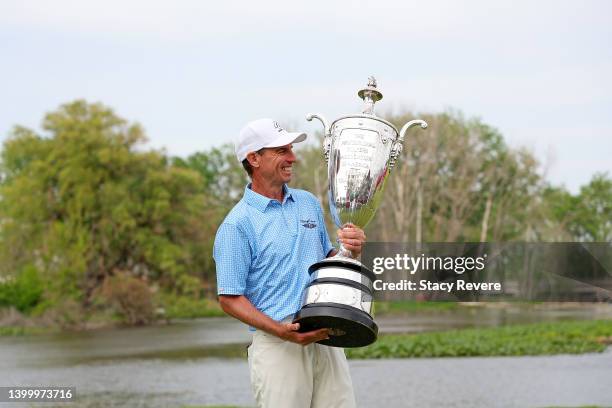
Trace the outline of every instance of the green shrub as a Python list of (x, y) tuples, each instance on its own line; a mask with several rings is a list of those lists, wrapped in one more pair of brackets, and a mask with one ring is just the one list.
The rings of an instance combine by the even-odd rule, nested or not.
[(13, 278), (9, 278), (0, 284), (0, 307), (14, 307), (21, 312), (28, 312), (37, 305), (41, 299), (43, 292), (43, 284), (39, 276), (38, 270), (33, 265), (27, 265)]
[(158, 302), (160, 307), (163, 308), (165, 317), (170, 319), (175, 318), (191, 318), (206, 317), (225, 316), (225, 313), (221, 309), (217, 302), (207, 299), (196, 298), (184, 296), (180, 296), (168, 293), (164, 293), (159, 296)]
[(154, 318), (154, 311), (151, 293), (147, 284), (142, 280), (125, 273), (117, 273), (115, 276), (109, 277), (105, 280), (102, 286), (102, 294), (110, 303), (121, 317), (124, 322), (130, 325), (137, 325), (150, 323)]
[(49, 333), (50, 331), (49, 329), (37, 327), (13, 326), (0, 326), (0, 336), (20, 336), (35, 335)]
[(546, 355), (559, 354), (578, 354), (588, 352), (602, 352), (612, 341), (612, 320), (600, 321), (574, 321), (508, 326), (495, 328), (468, 329), (416, 334), (395, 334), (383, 335), (374, 343), (366, 347), (346, 350), (348, 358), (388, 358), (498, 356)]

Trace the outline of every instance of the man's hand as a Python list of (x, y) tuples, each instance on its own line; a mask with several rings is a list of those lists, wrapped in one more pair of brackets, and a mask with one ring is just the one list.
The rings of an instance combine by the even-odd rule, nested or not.
[(328, 329), (325, 328), (302, 333), (298, 332), (300, 326), (299, 323), (281, 323), (277, 332), (276, 335), (282, 339), (296, 343), (305, 346), (312, 343), (329, 338)]
[(366, 241), (366, 236), (363, 230), (358, 227), (350, 223), (345, 226), (337, 231), (338, 238), (345, 248), (351, 252), (354, 258), (357, 258), (361, 254), (362, 248)]
[(305, 345), (329, 338), (328, 329), (321, 329), (303, 333), (298, 332), (300, 326), (299, 323), (280, 323), (272, 319), (254, 307), (250, 301), (244, 295), (219, 295), (219, 301), (221, 306), (224, 311), (230, 315), (249, 325), (278, 337), (284, 340), (290, 341), (298, 344)]

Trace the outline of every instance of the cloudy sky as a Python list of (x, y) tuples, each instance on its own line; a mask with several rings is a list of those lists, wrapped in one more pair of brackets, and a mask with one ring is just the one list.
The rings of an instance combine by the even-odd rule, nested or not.
[(378, 113), (406, 109), (423, 112), (460, 111), (499, 129), (511, 145), (529, 147), (538, 157), (549, 180), (575, 191), (595, 173), (612, 170), (612, 1), (475, 1), (317, 1), (299, 2), (276, 1), (223, 2), (134, 0), (75, 1), (65, 0), (1, 0), (0, 9), (0, 136), (2, 140), (15, 124), (38, 128), (44, 113), (78, 97), (105, 103), (120, 115), (145, 126), (152, 147), (163, 147), (171, 154), (184, 155), (232, 140), (246, 121), (264, 116), (276, 118), (291, 128), (314, 133), (320, 126), (303, 120), (307, 112), (322, 112), (330, 121), (339, 115), (359, 112), (362, 105), (355, 92), (374, 74), (385, 97), (378, 105)]

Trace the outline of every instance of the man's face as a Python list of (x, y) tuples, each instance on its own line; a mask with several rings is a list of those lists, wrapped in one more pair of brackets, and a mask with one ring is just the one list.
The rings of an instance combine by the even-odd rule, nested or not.
[(291, 180), (292, 174), (292, 164), (296, 161), (296, 157), (294, 153), (292, 143), (284, 146), (272, 148), (265, 148), (259, 153), (260, 157), (260, 165), (258, 169), (259, 175), (263, 178), (269, 181), (276, 182), (280, 184), (287, 183)]

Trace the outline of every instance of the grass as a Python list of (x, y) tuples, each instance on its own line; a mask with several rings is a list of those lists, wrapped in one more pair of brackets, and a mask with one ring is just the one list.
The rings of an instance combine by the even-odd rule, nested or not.
[(496, 328), (468, 329), (418, 334), (399, 334), (381, 335), (375, 343), (366, 347), (346, 350), (347, 357), (363, 359), (433, 357), (503, 356), (547, 355), (558, 354), (577, 354), (591, 352), (602, 352), (612, 341), (612, 320), (602, 320), (598, 321), (578, 321), (509, 326)]
[[(184, 318), (191, 318), (214, 317), (227, 316), (221, 309), (217, 301), (206, 299), (194, 299), (187, 297), (179, 297), (171, 295), (162, 295), (160, 299), (165, 311), (165, 317), (171, 319)], [(461, 306), (457, 302), (447, 301), (412, 301), (397, 301), (391, 302), (387, 301), (375, 302), (374, 306), (376, 315), (391, 314), (397, 314), (421, 311), (443, 311), (454, 310)]]
[(0, 326), (0, 336), (21, 336), (41, 334), (48, 333), (52, 330), (41, 327), (17, 326)]
[(212, 317), (227, 316), (221, 309), (217, 301), (206, 299), (196, 299), (183, 296), (163, 295), (161, 298), (161, 303), (165, 311), (165, 317), (171, 319), (182, 319), (193, 318)]
[[(166, 294), (162, 294), (156, 300), (156, 306), (163, 309), (163, 314), (159, 316), (160, 320), (184, 319), (227, 316), (221, 309), (217, 301), (206, 299), (197, 299), (184, 296), (175, 296)], [(25, 315), (16, 325), (0, 326), (0, 337), (11, 336), (21, 336), (43, 334), (53, 332), (61, 331), (61, 328), (51, 328), (40, 325), (34, 317)], [(115, 313), (111, 313), (107, 310), (91, 313), (80, 321), (85, 329), (90, 328), (113, 327), (122, 324), (122, 318)]]

